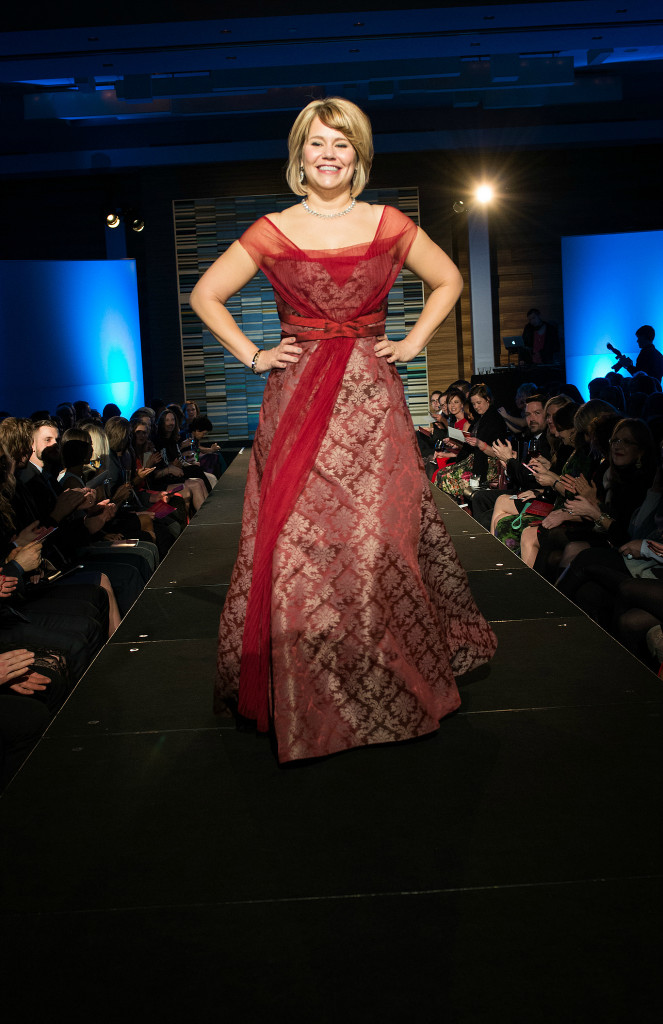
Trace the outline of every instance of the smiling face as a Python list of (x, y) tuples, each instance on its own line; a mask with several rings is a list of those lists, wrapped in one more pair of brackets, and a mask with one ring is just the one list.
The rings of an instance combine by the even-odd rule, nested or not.
[(456, 417), (462, 416), (463, 412), (463, 406), (462, 402), (458, 396), (452, 395), (448, 401), (448, 412)]
[(349, 191), (356, 165), (356, 153), (349, 141), (341, 132), (326, 125), (316, 116), (312, 121), (307, 139), (302, 150), (301, 160), (306, 183), (315, 191), (324, 193)]
[(634, 440), (631, 432), (627, 426), (618, 426), (615, 430), (610, 441), (610, 455), (612, 464), (617, 468), (625, 467), (634, 464), (636, 460), (642, 456), (642, 451)]

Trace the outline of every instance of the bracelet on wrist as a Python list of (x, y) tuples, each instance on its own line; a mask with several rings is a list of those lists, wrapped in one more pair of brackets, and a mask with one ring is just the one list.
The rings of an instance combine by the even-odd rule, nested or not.
[(263, 350), (258, 348), (255, 353), (252, 359), (250, 366), (251, 371), (256, 375), (260, 375), (260, 371), (256, 368), (257, 362), (259, 356)]

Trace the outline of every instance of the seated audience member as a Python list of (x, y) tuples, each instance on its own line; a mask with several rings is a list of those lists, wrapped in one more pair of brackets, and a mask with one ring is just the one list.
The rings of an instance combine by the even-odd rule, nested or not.
[(585, 521), (585, 531), (574, 531), (570, 544), (565, 548), (560, 563), (561, 568), (568, 566), (580, 551), (588, 547), (619, 546), (628, 539), (628, 528), (632, 515), (641, 506), (652, 483), (656, 464), (655, 448), (651, 434), (645, 423), (640, 420), (620, 419), (614, 426), (609, 442), (610, 447), (606, 470), (598, 478), (595, 487), (584, 488), (580, 479), (576, 481), (576, 495), (567, 500), (565, 508)]
[(108, 477), (107, 470), (110, 454), (107, 435), (103, 426), (88, 420), (80, 422), (80, 429), (85, 431), (89, 436), (92, 446), (92, 453), (88, 463), (84, 468), (84, 478), (86, 487), (103, 488), (104, 493), (98, 497), (110, 497), (110, 485), (106, 482)]
[(559, 349), (559, 336), (557, 327), (554, 323), (543, 321), (539, 309), (533, 308), (527, 311), (527, 322), (524, 327), (522, 334), (524, 350), (524, 362), (538, 365), (552, 364)]
[[(642, 501), (653, 476), (653, 443), (646, 425), (640, 421), (620, 420), (614, 428), (610, 442), (610, 454), (607, 467), (593, 451), (589, 453), (594, 463), (594, 471), (581, 474), (572, 474), (562, 480), (565, 496), (564, 504), (543, 523), (538, 535), (538, 548), (533, 567), (551, 582), (555, 582), (561, 571), (584, 546), (606, 546), (609, 542), (618, 543), (625, 536), (631, 514)], [(588, 443), (589, 418), (582, 429)], [(583, 409), (576, 415), (576, 426), (582, 417)]]
[(121, 417), (121, 410), (115, 403), (109, 403), (104, 406), (101, 417), (104, 426), (108, 420), (113, 417)]
[(195, 512), (200, 508), (206, 497), (209, 486), (200, 467), (186, 466), (178, 443), (179, 432), (175, 415), (170, 409), (164, 409), (156, 424), (156, 449), (160, 453), (162, 461), (153, 473), (154, 485), (169, 490), (174, 489), (182, 491), (183, 495), (189, 497)]
[(179, 434), (184, 418), (184, 413), (182, 407), (176, 403), (172, 402), (167, 405), (166, 409), (174, 414), (177, 422), (177, 436), (179, 439)]
[[(191, 493), (186, 483), (168, 483), (163, 474), (157, 471), (165, 469), (161, 453), (156, 451), (149, 427), (149, 421), (143, 415), (131, 421), (131, 449), (134, 460), (134, 487), (143, 506), (148, 508), (152, 505), (159, 506), (156, 514), (160, 517), (172, 515), (179, 525), (179, 529), (175, 531), (167, 520), (171, 533), (175, 536), (187, 525)], [(165, 502), (175, 511), (171, 512), (163, 507)], [(172, 468), (172, 476), (176, 478), (176, 471)]]
[(519, 437), (519, 449), (515, 450), (510, 440), (496, 442), (493, 446), (493, 452), (503, 465), (506, 478), (506, 486), (478, 488), (471, 496), (472, 513), (474, 518), (486, 528), (490, 527), (493, 510), (499, 508), (499, 516), (505, 515), (508, 509), (515, 514), (514, 497), (513, 492), (530, 492), (534, 481), (526, 466), (532, 456), (540, 454), (547, 458), (550, 454), (550, 445), (546, 435), (545, 401), (543, 397), (535, 394), (526, 399), (525, 412), (525, 421), (528, 427)]
[[(3, 644), (0, 629), (0, 793), (11, 779), (45, 731), (52, 717), (65, 700), (70, 688), (68, 672), (64, 657), (56, 651), (43, 651), (37, 648), (30, 650), (24, 648), (12, 649)], [(0, 601), (2, 598), (2, 586), (0, 582)]]
[(76, 488), (86, 488), (84, 476), (85, 469), (92, 457), (93, 447), (89, 432), (82, 428), (73, 427), (65, 431), (62, 436), (60, 453), (63, 466), (63, 471), (58, 478), (63, 489)]
[(74, 426), (76, 418), (76, 413), (72, 403), (60, 403), (56, 409), (56, 416), (60, 423), (63, 431), (66, 431)]
[(555, 384), (550, 394), (563, 394), (570, 398), (575, 403), (581, 406), (586, 402), (576, 386), (570, 383)]
[(643, 501), (631, 518), (628, 529), (629, 538), (618, 547), (586, 548), (575, 557), (558, 582), (558, 588), (612, 635), (647, 663), (646, 644), (655, 659), (654, 668), (659, 669), (663, 656), (660, 641), (663, 635), (660, 628), (663, 616), (663, 489), (659, 447), (659, 462), (652, 484)]
[(651, 432), (654, 439), (655, 446), (658, 448), (663, 442), (663, 415), (661, 416), (654, 416), (647, 420), (647, 424)]
[(642, 420), (648, 421), (655, 417), (663, 415), (663, 394), (659, 393), (654, 393), (646, 397), (642, 410)]
[[(89, 486), (94, 482), (99, 501), (109, 497), (119, 510), (114, 517), (104, 525), (103, 535), (106, 540), (110, 533), (116, 539), (135, 539), (159, 544), (151, 517), (147, 514), (141, 520), (142, 507), (130, 508), (128, 504), (120, 508), (133, 494), (131, 482), (124, 481), (125, 472), (119, 462), (119, 457), (126, 447), (125, 440), (128, 429), (127, 421), (119, 417), (113, 417), (108, 421), (111, 426), (111, 443), (119, 446), (117, 452), (110, 450), (108, 455), (103, 456), (103, 471), (91, 480)], [(93, 451), (90, 432), (81, 428), (74, 428), (63, 435), (61, 454), (64, 470), (59, 482), (64, 489), (85, 487), (86, 468)], [(152, 550), (141, 545), (135, 545), (147, 559), (152, 568), (156, 567), (157, 561)], [(164, 549), (164, 554), (172, 542), (168, 536), (168, 542)], [(116, 423), (127, 424), (126, 428), (118, 427)]]
[(89, 419), (91, 415), (91, 409), (89, 403), (83, 400), (80, 400), (73, 403), (77, 422), (85, 419)]
[(0, 452), (0, 575), (3, 579), (0, 591), (0, 625), (2, 642), (14, 648), (38, 646), (64, 651), (74, 679), (78, 679), (107, 638), (109, 629), (108, 614), (109, 605), (105, 590), (96, 582), (70, 580), (53, 584), (47, 583), (42, 566), (42, 547), (47, 530), (35, 519), (21, 528), (17, 525), (11, 501), (14, 497), (16, 484), (14, 460), (4, 445)]
[(156, 418), (154, 411), (148, 407), (141, 407), (132, 414), (130, 422), (133, 423), (139, 420), (147, 427), (149, 440), (152, 442), (154, 441), (154, 430)]
[(172, 539), (168, 544), (172, 543), (180, 534), (187, 522), (186, 503), (182, 497), (163, 490), (154, 490), (151, 485), (154, 471), (162, 461), (160, 453), (155, 452), (153, 443), (149, 439), (148, 430), (144, 422), (138, 420), (131, 423), (131, 441), (129, 451), (132, 459), (133, 489), (142, 507), (155, 515), (155, 529), (159, 538), (160, 550), (163, 543), (161, 527), (167, 530)]
[(620, 378), (622, 388), (626, 385), (630, 385), (632, 391), (641, 391), (648, 395), (661, 392), (661, 385), (657, 379), (639, 370), (632, 378)]
[(617, 411), (623, 415), (625, 415), (626, 403), (624, 393), (621, 387), (609, 386), (604, 388), (601, 397), (605, 401), (614, 407)]
[(121, 613), (125, 613), (141, 591), (153, 568), (156, 549), (147, 552), (139, 547), (134, 550), (120, 549), (113, 546), (119, 538), (107, 536), (106, 527), (116, 514), (116, 507), (107, 500), (97, 505), (95, 491), (89, 488), (63, 490), (57, 479), (61, 466), (57, 442), (57, 429), (50, 424), (35, 424), (31, 457), (27, 465), (18, 475), (15, 497), (19, 527), (36, 520), (44, 526), (58, 526), (57, 535), (47, 540), (47, 556), (59, 570), (65, 571), (80, 563), (97, 575), (101, 573), (102, 586), (110, 590), (109, 579)]
[(459, 497), (463, 495), (471, 477), (478, 478), (480, 482), (489, 483), (498, 476), (498, 462), (493, 453), (492, 446), (495, 441), (506, 439), (506, 428), (503, 420), (494, 405), (491, 392), (485, 384), (477, 384), (470, 390), (469, 398), (476, 417), (465, 443), (459, 452), (455, 463), (437, 474), (436, 485), (447, 493)]
[[(553, 539), (563, 546), (565, 534), (560, 530), (556, 535), (552, 531), (570, 517), (562, 508), (567, 496), (565, 483), (568, 478), (582, 476), (590, 480), (601, 458), (592, 453), (587, 432), (593, 419), (604, 412), (614, 412), (611, 406), (600, 400), (592, 400), (581, 406), (571, 403), (562, 406), (553, 413), (553, 420), (557, 432), (563, 444), (572, 447), (572, 452), (565, 462), (560, 475), (551, 473), (549, 467), (535, 459), (532, 463), (536, 484), (551, 488), (555, 498), (554, 510), (542, 520), (532, 524), (527, 521), (519, 526), (520, 546), (520, 555), (528, 565), (533, 566), (538, 554), (542, 529), (549, 531), (543, 537), (551, 545)], [(503, 531), (509, 529), (508, 524), (503, 522), (496, 528), (496, 535), (501, 538)]]
[(437, 445), (447, 437), (447, 423), (446, 416), (443, 412), (443, 392), (437, 389), (430, 393), (429, 406), (432, 423), (430, 427), (420, 427), (417, 431), (417, 440), (422, 457), (425, 461), (436, 449)]
[(206, 443), (207, 435), (212, 431), (213, 425), (208, 417), (199, 415), (189, 422), (189, 429), (191, 450), (194, 454), (196, 460), (201, 466), (206, 474), (214, 478), (214, 484), (227, 468), (222, 456), (220, 447), (216, 442)]
[(199, 407), (195, 401), (186, 398), (183, 407), (184, 418), (181, 424), (180, 435), (180, 440), (185, 440), (191, 436), (191, 425), (194, 419), (201, 416)]
[(498, 411), (508, 424), (511, 430), (518, 432), (522, 431), (526, 425), (526, 419), (524, 415), (526, 402), (527, 398), (538, 393), (538, 389), (536, 385), (532, 383), (524, 383), (519, 386), (516, 392), (514, 401), (517, 408), (524, 416), (514, 416), (508, 413), (505, 407), (500, 407)]
[(605, 377), (598, 377), (593, 379), (589, 382), (588, 389), (590, 399), (603, 399), (603, 391), (610, 386), (610, 384)]
[(630, 418), (643, 418), (643, 410), (649, 396), (642, 392), (630, 390), (626, 400), (626, 415)]
[[(456, 439), (449, 438), (437, 442), (436, 451), (431, 455), (427, 470), (430, 479), (434, 482), (439, 471), (443, 470), (454, 462), (462, 447), (463, 442)], [(469, 431), (470, 423), (465, 413), (464, 407), (465, 397), (462, 391), (450, 388), (445, 395), (447, 407), (447, 421), (449, 426), (462, 432)]]
[[(536, 527), (554, 507), (557, 497), (554, 487), (567, 461), (573, 452), (571, 441), (575, 413), (578, 407), (565, 396), (553, 396), (544, 406), (544, 418), (547, 426), (546, 439), (548, 454), (544, 450), (531, 457), (527, 465), (532, 472), (529, 476), (529, 486), (523, 486), (514, 494), (504, 493), (497, 498), (490, 524), (491, 531), (506, 546), (520, 554), (521, 538), (524, 530), (531, 526)], [(522, 486), (528, 482), (522, 474), (529, 471), (521, 468), (516, 478)]]

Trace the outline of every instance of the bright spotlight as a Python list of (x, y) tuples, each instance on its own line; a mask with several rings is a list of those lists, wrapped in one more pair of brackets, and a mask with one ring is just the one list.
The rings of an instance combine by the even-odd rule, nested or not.
[(113, 229), (117, 228), (120, 224), (120, 218), (117, 212), (112, 212), (106, 215), (106, 224), (109, 228)]
[(131, 227), (134, 232), (139, 233), (143, 231), (145, 226), (143, 219), (138, 216), (132, 217)]
[(494, 196), (494, 190), (492, 186), (488, 184), (482, 184), (477, 189), (475, 194), (478, 201), (484, 203), (490, 202)]

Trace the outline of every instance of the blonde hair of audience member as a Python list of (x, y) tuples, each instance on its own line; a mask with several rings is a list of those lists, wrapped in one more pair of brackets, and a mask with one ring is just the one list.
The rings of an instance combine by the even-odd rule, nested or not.
[(107, 435), (102, 425), (92, 422), (85, 422), (81, 427), (89, 434), (93, 449), (89, 465), (90, 468), (96, 471), (108, 465), (110, 448)]

